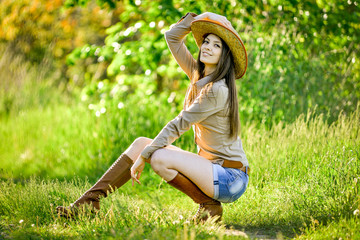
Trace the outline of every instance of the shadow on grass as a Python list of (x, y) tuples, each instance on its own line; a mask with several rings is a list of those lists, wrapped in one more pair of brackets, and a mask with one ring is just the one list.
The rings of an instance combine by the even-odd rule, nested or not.
[(295, 231), (296, 227), (292, 225), (266, 225), (252, 226), (248, 225), (246, 226), (234, 224), (226, 224), (226, 230), (233, 233), (230, 235), (239, 235), (243, 233), (251, 239), (253, 238), (258, 239), (256, 238), (263, 239), (284, 239), (293, 238), (301, 232), (299, 230)]

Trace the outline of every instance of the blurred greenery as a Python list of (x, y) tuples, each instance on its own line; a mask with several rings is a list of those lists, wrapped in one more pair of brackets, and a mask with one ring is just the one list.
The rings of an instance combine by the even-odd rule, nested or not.
[[(45, 62), (52, 67), (51, 83), (77, 95), (81, 92), (82, 100), (94, 106), (95, 113), (105, 105), (124, 104), (132, 97), (166, 94), (177, 107), (177, 111), (181, 109), (184, 94), (188, 81), (170, 54), (163, 36), (164, 32), (182, 16), (189, 12), (201, 13), (208, 11), (224, 15), (231, 21), (242, 37), (248, 52), (249, 62), (247, 73), (238, 83), (241, 122), (250, 121), (270, 127), (280, 121), (292, 122), (300, 114), (317, 107), (317, 113), (323, 113), (329, 122), (335, 121), (340, 112), (348, 113), (354, 110), (360, 97), (360, 63), (358, 46), (360, 42), (360, 5), (355, 1), (304, 1), (282, 0), (243, 1), (229, 0), (200, 1), (160, 0), (153, 1), (129, 0), (125, 1), (103, 0), (92, 1), (86, 0), (47, 1), (43, 0), (23, 0), (19, 1), (3, 0), (0, 9), (1, 22), (0, 41), (9, 54), (22, 57), (32, 65), (40, 65)], [(186, 43), (195, 56), (198, 51), (193, 39), (189, 37)], [(1, 103), (2, 115), (9, 112), (8, 107), (11, 96)]]
[[(169, 237), (176, 239), (198, 238), (233, 239), (238, 230), (245, 231), (251, 237), (270, 238), (359, 239), (359, 155), (360, 77), (359, 38), (360, 18), (359, 3), (355, 1), (296, 1), (292, 0), (232, 1), (129, 0), (125, 1), (101, 0), (92, 1), (86, 0), (2, 0), (0, 8), (0, 238), (82, 239), (97, 238), (165, 239)], [(238, 202), (225, 206), (224, 225), (185, 225), (185, 221), (193, 212), (191, 200), (169, 186), (147, 166), (142, 177), (143, 184), (133, 188), (130, 183), (109, 198), (104, 199), (101, 212), (93, 218), (85, 215), (77, 221), (60, 220), (54, 212), (54, 206), (71, 202), (95, 182), (122, 152), (139, 136), (155, 137), (164, 125), (181, 110), (188, 79), (180, 69), (167, 48), (163, 33), (182, 16), (189, 12), (201, 13), (206, 11), (226, 15), (240, 34), (248, 51), (249, 63), (247, 73), (237, 83), (242, 126), (241, 137), (252, 168), (250, 185), (245, 195)], [(183, 149), (196, 152), (192, 132), (188, 131), (174, 143)], [(196, 56), (198, 50), (191, 35), (185, 40), (191, 52)]]

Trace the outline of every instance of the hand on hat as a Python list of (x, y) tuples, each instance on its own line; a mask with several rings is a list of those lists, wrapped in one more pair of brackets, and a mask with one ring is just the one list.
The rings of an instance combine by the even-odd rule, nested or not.
[(227, 27), (232, 28), (233, 28), (231, 22), (227, 20), (227, 18), (221, 15), (210, 12), (205, 12), (195, 17), (195, 20), (198, 20), (207, 18), (211, 20), (217, 21), (221, 23)]

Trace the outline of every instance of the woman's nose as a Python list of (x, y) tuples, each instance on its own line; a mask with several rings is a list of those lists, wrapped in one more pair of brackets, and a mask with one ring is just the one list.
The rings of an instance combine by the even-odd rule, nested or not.
[(208, 45), (203, 48), (206, 50), (211, 50), (209, 46)]

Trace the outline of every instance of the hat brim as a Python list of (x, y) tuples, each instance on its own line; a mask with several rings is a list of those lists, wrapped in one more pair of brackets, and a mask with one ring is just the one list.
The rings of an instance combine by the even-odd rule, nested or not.
[(204, 36), (205, 34), (209, 34), (211, 33), (216, 35), (226, 42), (230, 49), (232, 53), (234, 59), (235, 71), (235, 75), (236, 79), (241, 78), (245, 74), (247, 67), (247, 55), (245, 47), (240, 37), (236, 31), (225, 26), (219, 22), (208, 19), (199, 19), (201, 20), (196, 20), (191, 23), (191, 30), (196, 42), (197, 46), (200, 48), (203, 42)]

